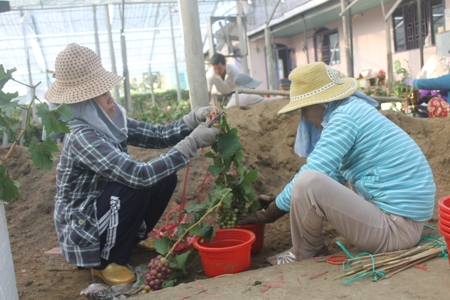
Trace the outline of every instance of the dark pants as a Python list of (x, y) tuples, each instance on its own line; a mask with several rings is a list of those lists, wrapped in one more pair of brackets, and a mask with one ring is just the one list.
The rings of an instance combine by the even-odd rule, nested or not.
[[(111, 197), (118, 197), (120, 201), (120, 208), (118, 211), (118, 223), (114, 240), (114, 246), (110, 249), (107, 261), (102, 257), (102, 263), (100, 269), (105, 268), (109, 263), (126, 264), (130, 258), (133, 246), (139, 241), (138, 233), (144, 220), (146, 227), (145, 238), (154, 227), (162, 215), (172, 195), (177, 183), (177, 175), (174, 173), (161, 180), (150, 188), (142, 190), (137, 190), (116, 182), (109, 183), (97, 200), (97, 216), (99, 220), (105, 214), (110, 210)], [(102, 252), (107, 242), (107, 232), (105, 231), (100, 236), (100, 246)]]

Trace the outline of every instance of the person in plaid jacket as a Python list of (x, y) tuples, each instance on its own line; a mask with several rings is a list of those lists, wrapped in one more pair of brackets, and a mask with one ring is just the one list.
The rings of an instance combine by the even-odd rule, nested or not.
[[(114, 101), (109, 91), (125, 78), (104, 70), (99, 58), (91, 49), (75, 44), (69, 44), (56, 58), (54, 75), (55, 81), (44, 95), (48, 101), (56, 104), (65, 103), (71, 110), (74, 117), (69, 123), (70, 133), (65, 136), (62, 153), (57, 168), (56, 188), (54, 219), (61, 252), (68, 262), (77, 266), (91, 268), (91, 272), (111, 285), (130, 283), (136, 280), (134, 273), (127, 267), (133, 248), (137, 246), (149, 250), (151, 246), (146, 238), (160, 218), (169, 202), (177, 183), (176, 172), (186, 166), (192, 157), (196, 156), (198, 148), (211, 146), (220, 130), (202, 124), (211, 111), (212, 107), (199, 107), (179, 120), (164, 126), (140, 122), (126, 116), (126, 110)], [(157, 149), (173, 147), (167, 152), (145, 163), (131, 158), (128, 153), (128, 145)]]

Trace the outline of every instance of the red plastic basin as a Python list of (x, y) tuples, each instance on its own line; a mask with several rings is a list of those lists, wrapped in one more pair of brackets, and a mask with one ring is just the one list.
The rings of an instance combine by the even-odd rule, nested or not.
[(450, 226), (449, 226), (442, 224), (439, 220), (438, 223), (438, 229), (441, 234), (446, 238), (450, 238)]
[(450, 228), (450, 219), (442, 218), (444, 217), (439, 216), (439, 220), (438, 220), (441, 224), (446, 226)]
[(263, 246), (264, 242), (264, 236), (265, 224), (248, 224), (246, 225), (236, 225), (236, 228), (241, 229), (245, 229), (253, 232), (254, 233), (256, 238), (254, 243), (252, 245), (251, 251), (251, 255), (255, 255), (256, 254), (260, 251)]
[(445, 213), (445, 214), (449, 215), (449, 220), (450, 218), (450, 196), (444, 196), (446, 197), (442, 197), (438, 202), (438, 211), (441, 212)]
[(244, 271), (250, 267), (251, 261), (251, 249), (252, 245), (255, 240), (255, 234), (249, 230), (233, 228), (235, 229), (222, 229), (216, 230), (216, 234), (209, 244), (207, 241), (201, 241), (201, 237), (196, 237), (193, 243), (194, 247), (199, 251), (205, 275), (209, 277), (213, 277), (225, 274), (232, 274)]

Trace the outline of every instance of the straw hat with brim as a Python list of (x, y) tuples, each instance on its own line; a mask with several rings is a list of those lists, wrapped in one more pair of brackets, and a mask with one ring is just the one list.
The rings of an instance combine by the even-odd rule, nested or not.
[(253, 89), (260, 85), (263, 82), (254, 79), (248, 75), (246, 74), (241, 73), (237, 75), (236, 75), (234, 79), (234, 83), (235, 83), (237, 87), (241, 87)]
[(291, 80), (290, 93), (290, 102), (278, 112), (278, 114), (285, 113), (307, 106), (310, 106), (315, 104), (326, 103), (347, 98), (355, 92), (358, 88), (356, 79), (352, 78), (340, 78), (338, 72), (322, 62), (317, 62), (299, 67), (295, 69), (290, 73), (289, 78)]
[(124, 78), (108, 71), (102, 66), (100, 58), (89, 48), (72, 43), (67, 46), (64, 50), (59, 53), (56, 59), (54, 76), (55, 81), (49, 88), (45, 94), (45, 98), (52, 103), (66, 103), (68, 104), (82, 102), (101, 95), (110, 90), (116, 85), (124, 80)]

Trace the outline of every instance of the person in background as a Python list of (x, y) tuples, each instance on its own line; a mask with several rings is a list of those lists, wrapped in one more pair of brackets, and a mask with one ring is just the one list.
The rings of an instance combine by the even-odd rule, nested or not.
[[(239, 220), (238, 224), (273, 222), (290, 211), (292, 248), (266, 259), (272, 265), (288, 263), (328, 254), (322, 233), (324, 219), (332, 224), (338, 233), (363, 252), (376, 253), (406, 249), (415, 246), (420, 240), (424, 223), (432, 217), (434, 207), (436, 188), (431, 169), (422, 151), (409, 135), (381, 114), (376, 108), (377, 102), (358, 91), (357, 81), (353, 78), (341, 78), (333, 69), (321, 61), (295, 68), (289, 76), (291, 83), (289, 103), (277, 113), (298, 113), (300, 120), (294, 147), (299, 156), (308, 158), (305, 163), (278, 196), (265, 198), (272, 201), (267, 209), (258, 211)], [(351, 188), (346, 187), (347, 182)]]
[[(211, 111), (211, 107), (202, 107), (196, 109), (179, 120), (164, 126), (140, 122), (126, 116), (126, 110), (114, 101), (109, 91), (114, 87), (125, 79), (104, 69), (98, 56), (91, 49), (75, 44), (70, 44), (57, 55), (55, 66), (55, 80), (44, 96), (49, 102), (57, 104), (66, 103), (75, 118), (69, 122), (70, 132), (65, 137), (61, 156), (57, 168), (54, 219), (61, 253), (69, 263), (81, 267), (91, 268), (92, 273), (111, 285), (131, 283), (136, 280), (134, 273), (127, 267), (133, 248), (138, 247), (145, 250), (153, 249), (153, 245), (147, 240), (148, 234), (159, 220), (170, 200), (177, 183), (176, 172), (186, 166), (192, 157), (196, 156), (198, 148), (212, 145), (219, 130), (202, 124)], [(165, 153), (147, 162), (142, 162), (131, 158), (128, 152), (128, 145), (150, 148), (171, 148)]]
[(421, 91), (421, 98), (431, 95), (427, 103), (428, 108), (427, 109), (429, 117), (433, 118), (436, 117), (447, 117), (450, 112), (450, 106), (448, 102), (448, 92), (450, 89), (450, 74), (446, 74), (435, 78), (426, 78), (418, 79), (408, 78), (403, 81), (403, 83)]
[[(243, 108), (247, 108), (252, 105), (263, 102), (268, 102), (285, 99), (285, 97), (274, 97), (266, 98), (260, 95), (256, 94), (247, 94), (243, 93), (239, 95), (239, 107)], [(254, 89), (263, 82), (254, 79), (248, 75), (241, 73), (234, 78), (234, 82), (237, 88), (243, 88)], [(229, 102), (227, 103), (226, 108), (229, 108), (237, 105), (235, 93), (231, 98)]]
[(230, 98), (231, 94), (234, 90), (236, 86), (234, 82), (234, 78), (240, 73), (239, 69), (234, 65), (226, 62), (225, 57), (219, 53), (215, 53), (211, 58), (210, 62), (212, 66), (206, 73), (208, 89), (209, 97), (211, 101), (211, 97), (215, 97), (221, 103), (225, 104)]
[[(443, 99), (447, 100), (448, 96), (448, 92), (450, 89), (450, 74), (446, 74), (435, 78), (424, 78), (420, 79), (406, 78), (402, 83), (408, 85), (416, 89), (428, 91), (434, 96), (438, 95)], [(432, 93), (430, 92), (435, 91)]]

